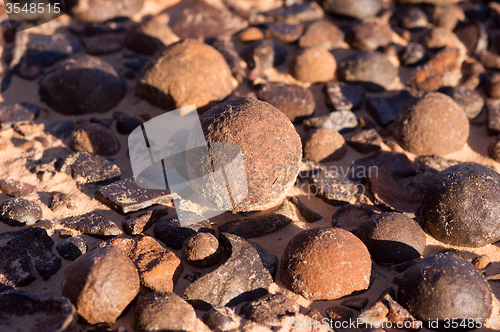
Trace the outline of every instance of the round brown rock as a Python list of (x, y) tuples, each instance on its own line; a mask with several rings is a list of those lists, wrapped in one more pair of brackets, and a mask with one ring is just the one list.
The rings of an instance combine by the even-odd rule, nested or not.
[(392, 212), (377, 214), (373, 216), (356, 231), (356, 235), (364, 242), (371, 254), (374, 261), (383, 264), (396, 264), (418, 258), (423, 254), (426, 243), (425, 235), (421, 227), (413, 220), (404, 214)]
[(71, 115), (76, 115), (90, 113), (103, 113), (111, 109), (117, 105), (123, 97), (126, 91), (126, 83), (118, 73), (111, 65), (100, 58), (88, 55), (80, 55), (63, 61), (50, 71), (41, 79), (39, 93), (42, 101), (46, 103), (56, 111), (60, 113)]
[(426, 322), (439, 320), (439, 331), (445, 326), (445, 319), (454, 319), (458, 322), (474, 317), (474, 320), (484, 321), (489, 318), (492, 311), (492, 304), (493, 294), (487, 282), (481, 272), (465, 259), (453, 254), (440, 253), (425, 258), (406, 271), (402, 279), (399, 287), (398, 302), (404, 306), (416, 319)]
[(155, 292), (144, 296), (137, 304), (133, 314), (133, 322), (135, 331), (192, 331), (195, 327), (196, 319), (196, 314), (192, 306), (176, 294), (164, 292)]
[(335, 161), (343, 158), (347, 152), (347, 147), (345, 143), (345, 140), (341, 134), (334, 129), (320, 128), (312, 131), (306, 140), (304, 146), (304, 159), (311, 160), (317, 162)]
[(422, 209), (422, 214), (431, 235), (440, 241), (449, 244), (466, 247), (480, 247), (500, 240), (500, 174), (486, 167), (476, 164), (459, 164), (448, 168), (433, 177), (425, 193)]
[(208, 267), (217, 263), (221, 257), (221, 253), (219, 247), (219, 243), (216, 237), (210, 233), (198, 233), (192, 235), (184, 241), (182, 248), (182, 255), (185, 261), (189, 264), (196, 267), (203, 268)]
[(348, 16), (359, 19), (375, 16), (379, 12), (382, 7), (382, 0), (323, 0), (322, 5), (325, 11), (331, 14), (343, 15)]
[(146, 99), (153, 105), (170, 110), (193, 104), (198, 108), (206, 106), (210, 103), (222, 100), (231, 94), (236, 84), (229, 66), (221, 54), (212, 47), (204, 43), (191, 39), (186, 39), (168, 46), (151, 58), (143, 70), (142, 75), (136, 87), (136, 95), (140, 98)]
[(325, 82), (333, 79), (337, 65), (334, 57), (329, 51), (321, 47), (310, 47), (299, 52), (290, 64), (290, 70), (293, 77), (301, 81), (310, 83)]
[(114, 0), (79, 0), (77, 5), (71, 10), (70, 15), (75, 19), (86, 22), (103, 22), (119, 16), (124, 17), (133, 15), (141, 9), (144, 3), (144, 0), (122, 0), (118, 3)]
[(322, 47), (328, 50), (338, 49), (341, 45), (344, 40), (345, 35), (343, 31), (334, 24), (326, 20), (320, 20), (322, 21), (317, 21), (311, 24), (303, 35), (299, 38), (299, 46), (303, 48), (310, 47)]
[(452, 98), (441, 93), (434, 92), (426, 93), (419, 97), (414, 97), (407, 102), (403, 107), (396, 118), (394, 128), (394, 136), (403, 148), (408, 151), (418, 155), (433, 155), (442, 156), (461, 149), (467, 142), (469, 135), (469, 121), (464, 111)]
[(87, 122), (82, 124), (74, 131), (72, 133), (70, 137), (69, 146), (76, 151), (83, 151), (108, 156), (115, 155), (120, 149), (120, 144), (113, 132), (109, 129), (99, 124)]
[(96, 249), (78, 258), (67, 268), (63, 278), (62, 287), (62, 296), (68, 298), (75, 305), (78, 314), (90, 324), (111, 323), (115, 321), (123, 311), (138, 294), (140, 287), (139, 275), (134, 265), (127, 255), (118, 248), (113, 246)]
[[(220, 104), (205, 112), (200, 118), (201, 125), (207, 142), (227, 142), (236, 144), (242, 152), (247, 181), (240, 181), (231, 188), (233, 198), (244, 198), (231, 211), (236, 212), (263, 210), (276, 206), (284, 200), (288, 189), (294, 184), (298, 173), (302, 155), (302, 144), (295, 128), (285, 114), (268, 103), (252, 98), (240, 97)], [(188, 172), (191, 178), (199, 178), (198, 172), (201, 168), (202, 175), (213, 170), (205, 168), (211, 165), (211, 161), (203, 159), (198, 153), (187, 152)], [(228, 168), (226, 172), (228, 178), (232, 177), (237, 180), (241, 178), (241, 174), (236, 170)], [(219, 193), (211, 187), (206, 189), (205, 195), (216, 198)], [(231, 152), (224, 157), (230, 160), (221, 160), (222, 164), (227, 164), (234, 158)], [(238, 194), (243, 192), (246, 196), (242, 197)], [(232, 170), (238, 172), (231, 175)], [(248, 193), (245, 192), (248, 185)]]
[(284, 113), (293, 122), (301, 118), (312, 115), (315, 109), (315, 103), (313, 95), (311, 91), (296, 85), (291, 85), (279, 83), (268, 83), (262, 85), (256, 92), (257, 98), (269, 103)]
[(284, 285), (294, 292), (301, 295), (310, 300), (333, 300), (350, 294), (355, 291), (364, 290), (369, 286), (372, 262), (367, 248), (357, 237), (345, 230), (338, 228), (318, 228), (300, 232), (288, 243), (281, 260), (281, 275)]

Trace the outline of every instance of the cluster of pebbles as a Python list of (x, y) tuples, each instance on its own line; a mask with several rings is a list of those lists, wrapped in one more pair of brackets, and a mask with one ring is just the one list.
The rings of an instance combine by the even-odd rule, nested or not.
[[(31, 30), (12, 33), (6, 14), (0, 14), (0, 165), (0, 331), (122, 332), (131, 331), (332, 331), (346, 322), (358, 321), (358, 330), (383, 331), (372, 326), (402, 323), (415, 329), (453, 330), (450, 319), (457, 319), (461, 330), (500, 328), (499, 282), (500, 188), (500, 3), (468, 0), (288, 0), (181, 0), (82, 0), (68, 13)], [(182, 227), (180, 220), (199, 219), (196, 211), (175, 211), (171, 190), (144, 189), (134, 181), (127, 149), (127, 134), (159, 114), (195, 104), (207, 142), (237, 143), (244, 158), (246, 180), (229, 167), (226, 176), (236, 179), (230, 199), (238, 202), (231, 211), (207, 220)], [(211, 164), (187, 152), (186, 173)], [(218, 195), (218, 188), (206, 188), (207, 199)]]

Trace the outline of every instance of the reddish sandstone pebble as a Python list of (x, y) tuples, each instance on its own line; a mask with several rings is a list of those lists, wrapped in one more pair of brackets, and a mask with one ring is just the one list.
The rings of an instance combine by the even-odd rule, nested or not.
[(87, 122), (80, 125), (71, 135), (69, 145), (74, 151), (83, 151), (108, 156), (115, 155), (120, 149), (120, 143), (112, 131), (99, 124)]
[(333, 300), (350, 294), (355, 291), (364, 290), (369, 286), (372, 262), (366, 246), (356, 237), (347, 231), (339, 228), (317, 228), (301, 232), (290, 241), (285, 249), (281, 262), (281, 275), (283, 283), (286, 287), (310, 300)]
[[(300, 138), (292, 124), (285, 114), (269, 104), (253, 98), (240, 97), (220, 104), (205, 112), (200, 119), (207, 142), (226, 142), (238, 144), (243, 156), (247, 180), (243, 187), (236, 185), (234, 189), (245, 190), (248, 182), (248, 194), (232, 211), (239, 212), (268, 209), (279, 204), (284, 200), (287, 190), (295, 183), (302, 157), (302, 146)], [(207, 160), (200, 160), (200, 154), (191, 154), (187, 151), (188, 166), (188, 172), (194, 172), (199, 167), (203, 168), (212, 164)], [(212, 188), (208, 188), (206, 195), (218, 195)], [(231, 177), (231, 173), (226, 170), (227, 176)], [(235, 177), (241, 177), (241, 174), (234, 174)], [(233, 196), (239, 192), (233, 190)], [(195, 172), (194, 176), (198, 177)]]
[(433, 155), (442, 156), (461, 149), (466, 143), (469, 136), (469, 121), (463, 109), (451, 98), (441, 93), (436, 93), (432, 92), (411, 99), (405, 104), (395, 120), (394, 131), (394, 136), (403, 148), (408, 151), (418, 155)]
[(184, 241), (182, 248), (182, 256), (187, 263), (193, 266), (203, 268), (208, 267), (217, 263), (221, 257), (221, 253), (219, 247), (219, 243), (216, 237), (210, 233), (198, 233), (192, 235)]
[(153, 105), (170, 110), (193, 104), (198, 108), (223, 99), (230, 95), (234, 87), (235, 82), (232, 76), (231, 70), (222, 55), (212, 47), (204, 43), (191, 39), (186, 39), (168, 46), (152, 58), (150, 60), (143, 70), (142, 75), (136, 87), (136, 95), (140, 98), (148, 100)]
[(333, 79), (337, 67), (335, 59), (329, 51), (320, 47), (311, 47), (301, 50), (292, 61), (290, 67), (290, 71), (293, 77), (301, 81), (310, 83), (325, 82)]
[(75, 305), (78, 314), (90, 324), (111, 323), (115, 321), (123, 311), (138, 294), (140, 287), (139, 277), (136, 268), (130, 259), (116, 247), (112, 246), (96, 249), (78, 258), (67, 268), (63, 278), (62, 287), (62, 296), (68, 298)]
[(324, 128), (320, 128), (312, 131), (309, 135), (304, 144), (304, 159), (311, 160), (317, 162), (335, 161), (343, 158), (347, 152), (347, 148), (343, 136), (338, 132), (336, 130)]

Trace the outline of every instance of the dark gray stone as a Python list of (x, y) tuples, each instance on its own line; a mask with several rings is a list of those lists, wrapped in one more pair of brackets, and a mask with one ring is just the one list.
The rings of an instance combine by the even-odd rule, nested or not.
[(72, 177), (80, 184), (91, 183), (106, 184), (118, 180), (121, 175), (121, 171), (117, 164), (100, 155), (81, 151), (83, 152), (77, 152), (72, 154), (66, 158), (62, 167), (61, 166), (61, 171), (65, 172), (65, 168), (70, 168)]
[(4, 202), (0, 205), (0, 220), (8, 225), (13, 226), (18, 226), (31, 225), (35, 224), (38, 220), (42, 218), (43, 214), (41, 209), (39, 205), (32, 201), (21, 198), (13, 198), (15, 199), (10, 199)]
[(466, 114), (469, 119), (474, 119), (480, 114), (483, 109), (485, 105), (484, 99), (478, 92), (471, 90), (466, 87), (460, 86), (461, 87), (449, 88), (445, 88), (443, 92), (453, 98), (464, 110)]
[(47, 126), (45, 130), (48, 133), (60, 139), (63, 139), (70, 135), (76, 128), (76, 126), (73, 122), (69, 121), (56, 121)]
[(368, 173), (373, 172), (371, 173), (377, 172), (377, 166), (381, 163), (388, 167), (390, 171), (397, 175), (404, 177), (411, 176), (417, 174), (417, 170), (413, 164), (406, 155), (399, 153), (382, 151), (364, 158), (359, 159), (355, 161), (352, 170), (348, 172), (348, 178), (351, 180), (360, 180), (365, 177)]
[(368, 129), (370, 130), (365, 130), (358, 133), (350, 137), (347, 141), (348, 144), (360, 153), (367, 154), (379, 151), (381, 150), (381, 145), (383, 142), (382, 138), (375, 129)]
[(60, 223), (63, 227), (65, 227), (76, 230), (84, 234), (90, 235), (99, 238), (105, 239), (122, 234), (122, 232), (116, 224), (110, 220), (94, 212), (91, 212), (86, 214), (78, 216), (66, 218), (61, 220)]
[(125, 233), (129, 235), (137, 235), (149, 229), (153, 224), (157, 223), (160, 219), (168, 214), (168, 211), (164, 209), (153, 209), (135, 218), (124, 221), (122, 225)]
[(365, 93), (365, 89), (361, 86), (350, 84), (334, 81), (330, 81), (325, 84), (326, 104), (329, 106), (338, 111), (341, 110), (347, 110), (357, 109), (361, 106)]
[(136, 118), (135, 118), (128, 116), (121, 116), (117, 121), (116, 125), (117, 131), (121, 134), (127, 135), (131, 133), (133, 130), (142, 125), (142, 121)]
[(0, 283), (16, 287), (26, 286), (36, 279), (36, 274), (27, 250), (24, 248), (15, 248), (8, 245), (0, 247)]
[(51, 66), (58, 60), (68, 56), (80, 50), (80, 45), (78, 40), (70, 35), (59, 33), (48, 35), (41, 35), (28, 42), (26, 54), (27, 59), (26, 60), (28, 65), (38, 64), (45, 67)]
[(306, 2), (299, 4), (294, 4), (290, 6), (285, 6), (268, 11), (262, 14), (266, 19), (273, 20), (279, 22), (289, 22), (300, 23), (319, 20), (324, 17), (324, 12), (322, 8), (314, 2)]
[(405, 103), (413, 97), (408, 92), (403, 90), (398, 94), (394, 96), (388, 97), (366, 97), (366, 107), (369, 112), (375, 121), (381, 126), (385, 126), (392, 122), (396, 119), (397, 115)]
[(11, 126), (15, 124), (17, 125), (31, 122), (35, 119), (36, 115), (33, 111), (36, 106), (30, 104), (24, 103), (17, 103), (15, 104), (0, 104), (0, 124), (2, 128), (6, 128)]
[[(210, 222), (207, 219), (198, 223), (195, 223), (182, 227), (179, 220), (177, 213), (174, 213), (161, 218), (156, 224), (154, 231), (155, 237), (165, 243), (169, 247), (176, 250), (181, 249), (184, 242), (188, 237), (199, 232), (207, 232), (215, 234)], [(192, 214), (195, 219), (199, 220), (200, 216), (195, 214), (194, 212), (182, 211), (182, 217), (187, 219)]]
[(85, 240), (80, 237), (70, 237), (57, 245), (56, 249), (60, 255), (62, 257), (67, 260), (71, 260), (72, 261), (76, 259), (87, 252), (88, 246)]
[(353, 203), (355, 199), (355, 196), (358, 191), (357, 186), (342, 175), (334, 170), (328, 170), (321, 168), (319, 170), (315, 170), (309, 180), (311, 193), (321, 198), (327, 203), (335, 206)]

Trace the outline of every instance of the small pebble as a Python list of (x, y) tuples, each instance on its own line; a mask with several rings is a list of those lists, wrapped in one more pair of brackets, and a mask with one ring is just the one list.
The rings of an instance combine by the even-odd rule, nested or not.
[(90, 123), (82, 123), (71, 135), (69, 145), (74, 151), (84, 151), (101, 155), (108, 156), (115, 155), (120, 149), (120, 143), (113, 132), (100, 124)]
[(117, 131), (121, 134), (127, 135), (131, 133), (134, 129), (142, 125), (142, 121), (139, 120), (135, 118), (127, 116), (121, 116), (117, 121), (116, 125)]
[(358, 133), (350, 137), (347, 141), (348, 144), (356, 150), (361, 153), (367, 154), (375, 152), (381, 150), (381, 145), (383, 141), (381, 136), (377, 132), (375, 129), (368, 129), (370, 130), (365, 130)]
[(457, 25), (458, 22), (465, 20), (465, 13), (459, 6), (453, 5), (451, 6), (439, 6), (434, 8), (432, 19), (434, 25), (438, 27), (443, 28), (450, 31), (453, 31)]
[(82, 233), (100, 238), (106, 238), (122, 234), (122, 231), (118, 228), (116, 224), (110, 220), (94, 212), (90, 212), (79, 216), (70, 217), (63, 219), (59, 221), (62, 226), (72, 229), (76, 230)]
[(352, 310), (348, 308), (341, 306), (332, 306), (328, 308), (327, 307), (326, 311), (328, 318), (329, 316), (330, 321), (334, 323), (337, 322), (344, 322), (352, 320), (354, 314)]
[(373, 214), (373, 211), (367, 208), (360, 205), (347, 204), (341, 207), (333, 214), (332, 219), (332, 226), (341, 228), (350, 232), (354, 232), (362, 225), (368, 221)]
[(418, 155), (433, 155), (442, 156), (461, 149), (467, 142), (469, 135), (469, 121), (463, 109), (451, 98), (441, 93), (430, 92), (414, 98), (407, 102), (398, 115), (395, 121), (394, 132), (394, 136), (405, 150)]
[(45, 129), (46, 132), (60, 139), (63, 139), (70, 135), (76, 128), (75, 124), (73, 122), (69, 121), (56, 121), (47, 126)]
[(67, 260), (71, 260), (72, 261), (76, 259), (87, 252), (88, 248), (87, 242), (80, 237), (70, 237), (57, 245), (56, 249), (61, 257)]
[(227, 331), (233, 329), (238, 328), (240, 324), (240, 318), (235, 314), (233, 309), (226, 307), (220, 308), (213, 308), (209, 311), (204, 314), (202, 318), (203, 322), (211, 329), (214, 330), (219, 329), (223, 331)]
[(101, 55), (114, 53), (119, 51), (123, 49), (124, 45), (125, 34), (123, 33), (109, 32), (111, 33), (101, 33), (93, 35), (86, 36), (82, 36), (82, 42), (88, 54), (95, 55)]
[(198, 233), (192, 235), (185, 240), (182, 246), (182, 256), (187, 263), (198, 268), (205, 268), (214, 265), (219, 261), (221, 254), (219, 247), (219, 243), (216, 237), (209, 233)]
[(361, 86), (334, 81), (328, 81), (325, 86), (326, 102), (327, 105), (338, 111), (343, 110), (347, 111), (360, 108), (365, 94), (365, 89)]
[(372, 117), (378, 124), (382, 126), (386, 126), (395, 120), (400, 111), (405, 104), (410, 100), (412, 96), (409, 92), (405, 90), (397, 91), (394, 95), (385, 97), (383, 96), (371, 96), (367, 97), (365, 102), (366, 108)]
[(314, 47), (322, 47), (328, 50), (334, 50), (340, 48), (344, 39), (344, 32), (335, 25), (329, 21), (323, 20), (321, 21), (313, 22), (307, 29), (305, 33), (300, 37), (299, 42), (299, 46), (303, 48)]
[(308, 138), (305, 139), (303, 157), (308, 160), (319, 162), (336, 161), (341, 159), (347, 154), (347, 148), (343, 136), (338, 132), (332, 129), (320, 128), (308, 133)]
[(488, 33), (486, 28), (480, 21), (475, 21), (462, 27), (456, 31), (457, 36), (464, 44), (470, 54), (476, 54), (483, 51), (488, 49), (489, 43), (489, 38)]
[(100, 155), (90, 153), (81, 151), (82, 152), (77, 152), (70, 155), (65, 159), (59, 171), (69, 174), (73, 177), (78, 184), (94, 183), (103, 185), (118, 180), (121, 174), (121, 171), (117, 164)]
[(310, 83), (325, 82), (333, 79), (337, 66), (335, 59), (329, 51), (320, 47), (310, 47), (302, 50), (295, 56), (290, 65), (290, 72), (293, 77), (301, 81)]
[(496, 135), (500, 134), (500, 99), (496, 99), (492, 98), (486, 100), (486, 106), (488, 117), (487, 121), (488, 133), (491, 135)]
[(293, 300), (285, 295), (280, 293), (267, 295), (252, 302), (247, 303), (242, 306), (239, 312), (240, 316), (264, 326), (273, 327), (277, 327), (281, 325), (280, 316), (290, 316), (299, 312), (301, 307)]
[(485, 86), (485, 89), (489, 97), (494, 98), (500, 98), (500, 73), (493, 73), (488, 76)]
[(400, 60), (402, 65), (408, 67), (413, 67), (422, 65), (427, 59), (427, 52), (425, 48), (422, 44), (411, 42), (407, 46), (401, 56)]
[(18, 287), (27, 286), (36, 279), (36, 273), (27, 250), (24, 248), (16, 248), (6, 245), (8, 246), (0, 246), (0, 284)]
[(256, 68), (261, 69), (273, 68), (285, 62), (287, 55), (287, 51), (284, 46), (275, 40), (266, 39), (264, 40), (257, 41), (251, 44), (242, 51), (242, 57), (247, 63), (250, 69)]
[[(469, 120), (470, 119), (474, 119), (480, 114), (483, 109), (485, 105), (484, 99), (478, 92), (471, 90), (463, 86), (453, 88), (446, 88), (443, 92), (454, 99), (464, 110)], [(499, 88), (500, 91), (500, 85)]]
[(354, 130), (358, 125), (358, 120), (356, 116), (352, 111), (346, 110), (341, 110), (332, 112), (328, 115), (317, 117), (312, 117), (304, 120), (304, 124), (308, 127), (315, 128), (321, 128), (338, 131), (338, 132), (343, 133)]
[(481, 165), (465, 163), (450, 167), (435, 176), (429, 186), (425, 194), (422, 210), (422, 215), (431, 234), (441, 242), (454, 245), (468, 247), (479, 247), (496, 242), (500, 239), (500, 232), (497, 224), (500, 219), (500, 175), (496, 172)]
[[(208, 220), (204, 220), (198, 223), (191, 223), (183, 227), (180, 223), (178, 213), (173, 213), (161, 218), (155, 225), (154, 234), (156, 238), (164, 243), (169, 247), (175, 250), (181, 249), (183, 244), (187, 238), (199, 232), (215, 233), (212, 227)], [(202, 219), (202, 217), (193, 212), (181, 211), (182, 217), (186, 219), (193, 218), (196, 220)]]
[(290, 23), (301, 23), (321, 20), (324, 16), (324, 11), (317, 3), (313, 2), (306, 2), (302, 3), (302, 1), (291, 0), (286, 2), (283, 7), (279, 7), (271, 10), (263, 14), (265, 18), (274, 21)]
[(488, 153), (489, 157), (498, 162), (500, 162), (500, 136), (497, 136), (494, 141), (491, 142), (488, 146)]
[(478, 269), (481, 270), (485, 269), (492, 261), (490, 257), (487, 255), (482, 255), (473, 259), (471, 263)]
[(361, 19), (374, 16), (381, 10), (383, 1), (379, 0), (325, 0), (322, 4), (324, 10), (330, 14), (343, 15), (351, 17), (358, 19)]
[(496, 70), (500, 69), (500, 55), (485, 50), (480, 52), (477, 55), (477, 59), (482, 63), (485, 68), (492, 69), (496, 69)]
[(139, 216), (140, 217), (130, 219), (123, 222), (122, 226), (126, 234), (131, 235), (138, 235), (147, 230), (154, 224), (160, 220), (160, 218), (167, 215), (168, 211), (164, 209), (155, 209), (147, 212)]
[(80, 45), (77, 39), (69, 35), (61, 33), (57, 33), (49, 35), (40, 35), (36, 38), (29, 41), (27, 46), (26, 55), (26, 61), (30, 64), (38, 64), (45, 67), (50, 67), (57, 61), (74, 53), (80, 50)]
[[(412, 330), (419, 330), (422, 326), (422, 322), (417, 321), (408, 310), (402, 307), (399, 303), (395, 301), (396, 295), (393, 289), (391, 288), (382, 293), (382, 294), (371, 307), (361, 312), (357, 319), (364, 321), (368, 325), (374, 325), (383, 322), (387, 325), (392, 324), (393, 326), (401, 323), (405, 324), (405, 329)], [(378, 332), (386, 331), (383, 329), (379, 328), (379, 330), (375, 329), (369, 331)]]
[(392, 43), (392, 36), (393, 32), (389, 24), (381, 19), (369, 19), (358, 24), (352, 27), (346, 36), (346, 40), (353, 48), (361, 50), (373, 51), (381, 47), (385, 47)]
[(427, 31), (419, 40), (422, 45), (429, 49), (433, 50), (440, 49), (444, 47), (456, 48), (456, 49), (464, 52), (467, 50), (463, 44), (453, 32), (445, 29), (437, 27)]
[(386, 89), (391, 85), (398, 75), (398, 71), (386, 57), (381, 52), (359, 51), (350, 55), (341, 62), (339, 68), (339, 80), (350, 83), (359, 84), (365, 87), (368, 91), (373, 92), (382, 91)]
[(290, 200), (298, 209), (300, 213), (308, 223), (312, 223), (320, 220), (323, 219), (323, 216), (317, 213), (306, 206), (302, 201), (302, 200), (295, 196), (290, 198)]
[(362, 297), (360, 298), (352, 298), (344, 300), (341, 304), (342, 305), (359, 311), (363, 309), (366, 305), (368, 302), (368, 298)]
[(414, 29), (423, 28), (427, 27), (428, 23), (428, 18), (424, 11), (415, 7), (413, 7), (401, 13), (400, 26), (405, 29)]
[(372, 173), (375, 177), (379, 164), (385, 165), (393, 173), (399, 176), (404, 177), (412, 176), (417, 174), (417, 170), (413, 164), (404, 153), (381, 151), (366, 157), (355, 160), (355, 161), (347, 175), (349, 179), (355, 180), (359, 180), (365, 177), (369, 177)]
[(26, 103), (17, 103), (15, 104), (0, 104), (0, 125), (3, 127), (8, 127), (17, 124), (21, 124), (30, 122), (34, 120), (36, 116), (33, 110), (38, 108), (33, 105)]
[(484, 66), (480, 62), (475, 59), (468, 58), (470, 59), (465, 59), (462, 65), (462, 78), (459, 84), (466, 87), (471, 90), (475, 90), (479, 86), (483, 79), (483, 75), (485, 71)]
[(304, 30), (304, 26), (301, 24), (288, 24), (280, 22), (269, 25), (267, 30), (265, 34), (266, 38), (274, 39), (280, 42), (287, 44), (292, 43), (298, 40), (302, 34)]
[(118, 6), (116, 4), (113, 0), (101, 0), (98, 2), (99, 10), (95, 10), (95, 0), (79, 0), (76, 6), (71, 11), (71, 16), (79, 21), (86, 22), (104, 22), (117, 17), (124, 17), (133, 15), (141, 9), (144, 3), (144, 0), (129, 0)]
[[(281, 277), (284, 284), (287, 288), (309, 300), (333, 300), (350, 294), (355, 291), (367, 289), (369, 285), (372, 264), (369, 252), (364, 244), (356, 237), (350, 233), (339, 228), (316, 228), (301, 232), (291, 239), (286, 247), (281, 260)], [(335, 271), (334, 275), (330, 271)]]
[(39, 205), (32, 201), (21, 198), (14, 198), (3, 202), (0, 206), (0, 221), (1, 221), (10, 226), (17, 226), (32, 225), (34, 224), (43, 217), (43, 213)]
[(335, 170), (327, 170), (320, 168), (317, 172), (316, 169), (309, 180), (310, 186), (310, 192), (324, 200), (325, 202), (334, 206), (342, 205), (350, 203), (354, 203), (358, 188), (357, 186)]
[(49, 198), (49, 202), (48, 207), (53, 211), (57, 211), (63, 208), (71, 209), (75, 209), (77, 206), (75, 201), (77, 200), (77, 196), (58, 192), (56, 192)]
[(218, 38), (208, 43), (221, 53), (228, 64), (231, 70), (233, 76), (240, 84), (244, 82), (247, 75), (246, 74), (244, 63), (237, 51), (236, 51), (234, 43), (232, 41), (225, 38)]
[(36, 187), (27, 183), (23, 182), (13, 179), (4, 179), (0, 181), (0, 189), (4, 194), (15, 197), (21, 197), (28, 196), (32, 194), (36, 191)]
[(240, 40), (245, 43), (250, 42), (256, 41), (264, 39), (264, 34), (259, 28), (255, 27), (251, 27), (243, 31), (240, 35)]

